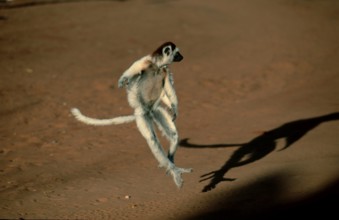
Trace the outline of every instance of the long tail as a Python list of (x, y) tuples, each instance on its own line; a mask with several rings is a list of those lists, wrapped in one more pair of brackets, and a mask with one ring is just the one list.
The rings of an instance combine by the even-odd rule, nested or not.
[(72, 107), (71, 112), (75, 117), (78, 120), (86, 124), (91, 125), (99, 126), (114, 125), (132, 122), (133, 121), (135, 120), (135, 115), (121, 116), (109, 119), (97, 119), (88, 117), (82, 114), (79, 109), (75, 108), (73, 108)]

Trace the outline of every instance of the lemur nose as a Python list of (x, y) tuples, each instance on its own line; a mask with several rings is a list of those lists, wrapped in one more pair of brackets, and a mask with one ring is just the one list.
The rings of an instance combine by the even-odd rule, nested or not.
[(177, 52), (174, 57), (173, 61), (178, 62), (182, 60), (183, 58), (183, 56), (178, 52)]

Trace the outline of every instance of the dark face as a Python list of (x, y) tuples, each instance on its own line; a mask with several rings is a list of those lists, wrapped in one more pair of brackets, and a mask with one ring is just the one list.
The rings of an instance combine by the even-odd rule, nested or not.
[(173, 58), (173, 62), (180, 62), (183, 58), (183, 56), (178, 52), (177, 51)]

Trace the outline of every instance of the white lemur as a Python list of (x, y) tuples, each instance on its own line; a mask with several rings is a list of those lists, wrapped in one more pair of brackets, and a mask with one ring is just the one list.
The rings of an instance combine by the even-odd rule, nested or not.
[[(176, 94), (173, 85), (173, 77), (168, 66), (173, 62), (180, 62), (183, 58), (175, 44), (171, 42), (166, 42), (151, 54), (144, 57), (134, 62), (121, 76), (118, 83), (119, 87), (126, 87), (127, 91), (128, 101), (130, 105), (134, 110), (134, 115), (122, 116), (109, 119), (98, 119), (90, 118), (81, 114), (79, 110), (75, 108), (71, 109), (72, 114), (80, 121), (87, 124), (100, 126), (101, 125), (121, 124), (135, 120), (138, 128), (141, 133), (146, 140), (153, 154), (159, 163), (159, 167), (164, 167), (172, 176), (176, 185), (180, 188), (183, 183), (181, 176), (182, 173), (188, 173), (193, 171), (189, 168), (179, 168), (174, 163), (174, 155), (176, 151), (178, 143), (178, 133), (174, 121), (177, 116), (177, 107), (178, 103)], [(168, 139), (170, 143), (169, 151), (167, 157), (156, 135), (154, 128), (154, 123)], [(172, 117), (169, 113), (161, 104), (165, 104), (172, 112)]]

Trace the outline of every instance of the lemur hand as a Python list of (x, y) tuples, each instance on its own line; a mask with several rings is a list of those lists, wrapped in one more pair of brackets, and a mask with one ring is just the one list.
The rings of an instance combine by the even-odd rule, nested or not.
[(118, 87), (120, 88), (125, 87), (128, 83), (129, 79), (126, 77), (122, 76), (122, 78), (121, 76), (118, 82)]
[(168, 65), (164, 65), (160, 68), (167, 73), (169, 72), (169, 68)]

